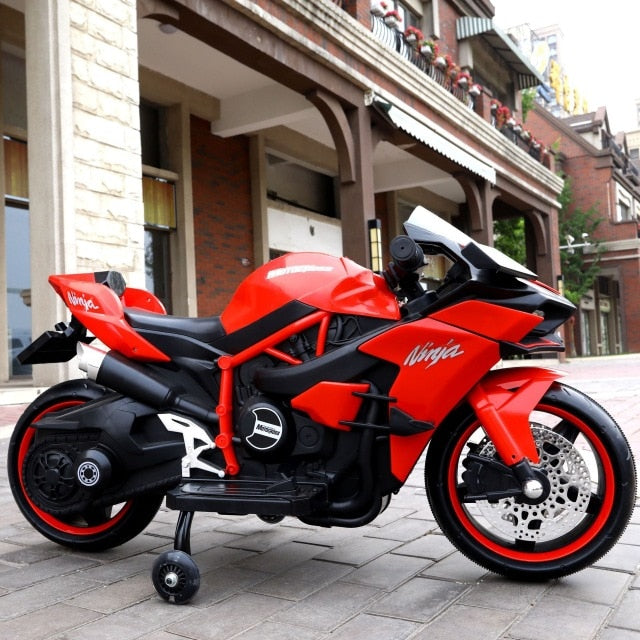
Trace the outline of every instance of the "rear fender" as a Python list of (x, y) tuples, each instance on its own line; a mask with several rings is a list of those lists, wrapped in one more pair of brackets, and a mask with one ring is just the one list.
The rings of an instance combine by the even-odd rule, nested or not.
[(540, 462), (529, 421), (530, 414), (551, 385), (564, 374), (556, 370), (533, 367), (518, 367), (490, 371), (470, 392), (467, 398), (488, 436), (494, 444), (497, 452), (504, 463), (510, 466), (519, 463), (525, 458), (535, 465)]

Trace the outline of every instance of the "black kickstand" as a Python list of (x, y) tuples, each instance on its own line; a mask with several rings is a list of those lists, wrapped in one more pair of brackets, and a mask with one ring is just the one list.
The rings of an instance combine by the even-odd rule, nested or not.
[(194, 512), (190, 511), (180, 511), (177, 522), (174, 540), (174, 549), (190, 554), (190, 531), (193, 519)]

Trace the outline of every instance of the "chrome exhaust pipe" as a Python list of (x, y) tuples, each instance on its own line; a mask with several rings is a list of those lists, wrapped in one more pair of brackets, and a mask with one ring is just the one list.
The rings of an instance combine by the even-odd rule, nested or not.
[(169, 411), (174, 410), (217, 426), (219, 419), (215, 411), (176, 393), (174, 389), (156, 374), (140, 363), (129, 360), (117, 352), (111, 351), (107, 352), (84, 343), (77, 343), (78, 367), (87, 374), (88, 378), (123, 395), (127, 396), (161, 411)]

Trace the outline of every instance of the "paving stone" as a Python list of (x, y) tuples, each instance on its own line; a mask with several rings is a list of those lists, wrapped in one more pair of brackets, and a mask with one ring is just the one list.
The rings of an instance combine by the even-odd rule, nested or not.
[(425, 527), (425, 522), (420, 520), (412, 520), (408, 518), (404, 518), (393, 522), (380, 528), (376, 531), (369, 534), (370, 537), (377, 537), (390, 540), (395, 540), (404, 542), (408, 542), (424, 536), (429, 532), (429, 528)]
[(343, 625), (334, 631), (330, 636), (331, 640), (404, 640), (410, 636), (420, 628), (418, 623), (366, 614), (361, 614)]
[(454, 552), (455, 548), (444, 535), (437, 534), (429, 534), (395, 548), (393, 554), (407, 555), (419, 557), (428, 558), (435, 560), (440, 560)]
[(345, 581), (368, 585), (389, 591), (393, 590), (401, 584), (421, 571), (430, 563), (426, 559), (386, 554), (355, 570), (345, 577)]
[(108, 585), (104, 585), (75, 597), (70, 600), (69, 604), (102, 613), (111, 613), (148, 599), (156, 594), (150, 575), (144, 574), (139, 575)]
[(625, 594), (613, 616), (609, 622), (612, 626), (628, 629), (640, 632), (640, 590), (630, 590)]
[[(61, 547), (50, 542), (47, 542), (39, 544), (20, 548), (6, 552), (0, 556), (0, 560), (7, 563), (25, 565), (36, 563), (59, 556), (63, 553)], [(43, 539), (40, 535), (40, 541)]]
[(422, 574), (427, 577), (435, 577), (469, 583), (477, 582), (484, 576), (488, 574), (487, 570), (474, 563), (459, 552), (449, 555), (428, 567)]
[(384, 592), (376, 588), (336, 581), (324, 587), (296, 603), (291, 607), (273, 616), (273, 620), (290, 623), (302, 627), (307, 627), (321, 631), (328, 632), (363, 610)]
[(305, 629), (281, 622), (266, 622), (254, 627), (235, 636), (233, 640), (315, 640), (321, 638), (322, 634), (309, 629)]
[(598, 640), (640, 640), (640, 632), (637, 632), (629, 630), (612, 627), (607, 627), (598, 635)]
[(625, 531), (619, 540), (619, 543), (624, 544), (629, 544), (636, 545), (640, 546), (640, 524), (630, 524)]
[(499, 609), (516, 612), (525, 611), (535, 603), (549, 587), (547, 583), (522, 582), (511, 580), (492, 574), (488, 574), (477, 584), (472, 586), (461, 599), (461, 603), (475, 607), (484, 607), (490, 609)]
[(201, 584), (198, 592), (191, 602), (195, 606), (201, 608), (208, 607), (252, 586), (269, 578), (270, 574), (234, 566), (226, 566), (221, 570), (215, 569), (203, 574), (202, 566), (198, 563), (201, 574)]
[(125, 578), (144, 572), (150, 575), (152, 566), (155, 559), (155, 555), (149, 554), (140, 554), (118, 560), (112, 562), (104, 563), (88, 569), (83, 572), (83, 576), (99, 582), (107, 584), (120, 581)]
[[(228, 542), (226, 546), (236, 547), (252, 551), (264, 552), (290, 542), (299, 534), (294, 530), (289, 528), (274, 526), (272, 525), (270, 529), (257, 531), (248, 535), (241, 536), (237, 540)], [(263, 522), (263, 527), (266, 526)]]
[[(258, 594), (242, 593), (205, 609), (200, 610), (178, 622), (169, 625), (166, 630), (170, 632), (196, 640), (226, 640), (265, 621), (280, 610), (292, 606), (289, 601)], [(174, 610), (176, 607), (167, 607)]]
[(520, 640), (539, 640), (543, 638), (562, 638), (562, 640), (583, 640), (594, 637), (596, 633), (606, 620), (611, 610), (607, 606), (584, 602), (562, 597), (544, 595), (530, 610), (526, 615), (509, 630), (508, 636)]
[(327, 584), (340, 579), (352, 571), (349, 567), (339, 564), (314, 560), (310, 560), (253, 586), (250, 591), (292, 600), (299, 600), (318, 590)]
[(640, 567), (640, 546), (618, 544), (593, 566), (628, 572), (629, 573), (636, 573)]
[(61, 579), (48, 580), (20, 590), (10, 592), (0, 598), (0, 619), (7, 619), (21, 616), (67, 600), (76, 595), (85, 591), (97, 588), (98, 584), (96, 582), (76, 574), (72, 574)]
[(171, 605), (157, 597), (132, 606), (68, 632), (55, 640), (132, 640), (144, 635), (152, 634), (154, 630), (161, 629), (193, 613), (194, 609), (188, 604), (180, 606)]
[(369, 607), (368, 612), (421, 622), (426, 622), (435, 616), (442, 610), (458, 599), (467, 590), (467, 585), (441, 580), (435, 580), (421, 577), (417, 577), (410, 580), (376, 602)]
[(316, 557), (323, 560), (347, 564), (358, 567), (398, 547), (400, 543), (395, 540), (389, 540), (374, 538), (361, 538), (352, 542), (341, 545), (337, 545), (333, 548), (322, 552)]
[(325, 548), (320, 546), (291, 541), (281, 546), (269, 550), (263, 553), (253, 555), (243, 560), (237, 562), (238, 566), (257, 571), (276, 574), (284, 571), (296, 565), (306, 561), (324, 552)]
[(77, 556), (67, 555), (62, 555), (28, 565), (17, 571), (6, 572), (0, 573), (0, 586), (4, 587), (10, 590), (24, 587), (51, 578), (61, 578), (67, 574), (97, 564), (94, 560)]
[(2, 637), (8, 640), (39, 640), (78, 627), (101, 617), (100, 613), (61, 603), (2, 622), (1, 629)]
[(620, 572), (595, 568), (588, 568), (584, 570), (561, 579), (548, 590), (549, 595), (556, 595), (585, 601), (613, 606), (629, 585), (629, 575)]
[(440, 616), (431, 622), (422, 630), (411, 639), (414, 640), (460, 640), (466, 638), (475, 638), (483, 640), (490, 640), (500, 638), (505, 631), (517, 618), (517, 614), (513, 611), (497, 609), (480, 608), (455, 604), (449, 608)]

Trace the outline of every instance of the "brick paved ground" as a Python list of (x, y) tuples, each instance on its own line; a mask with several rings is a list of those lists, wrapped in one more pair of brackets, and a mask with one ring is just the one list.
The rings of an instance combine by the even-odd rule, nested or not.
[[(292, 518), (272, 527), (255, 518), (197, 514), (192, 531), (192, 551), (202, 573), (202, 588), (188, 606), (169, 605), (157, 597), (150, 580), (150, 569), (156, 554), (171, 547), (176, 513), (162, 509), (146, 531), (128, 544), (101, 554), (70, 552), (45, 540), (29, 527), (13, 504), (4, 469), (8, 432), (21, 407), (0, 408), (0, 638), (77, 640), (126, 639), (262, 640), (363, 639), (524, 639), (557, 638), (567, 639), (640, 640), (640, 500), (628, 530), (613, 550), (594, 566), (568, 578), (543, 584), (516, 583), (487, 573), (458, 554), (438, 530), (426, 502), (421, 469), (416, 469), (407, 485), (375, 522), (359, 530), (325, 529), (306, 526)], [(570, 361), (555, 366), (568, 372), (567, 380), (599, 400), (620, 423), (640, 460), (640, 355)]]

